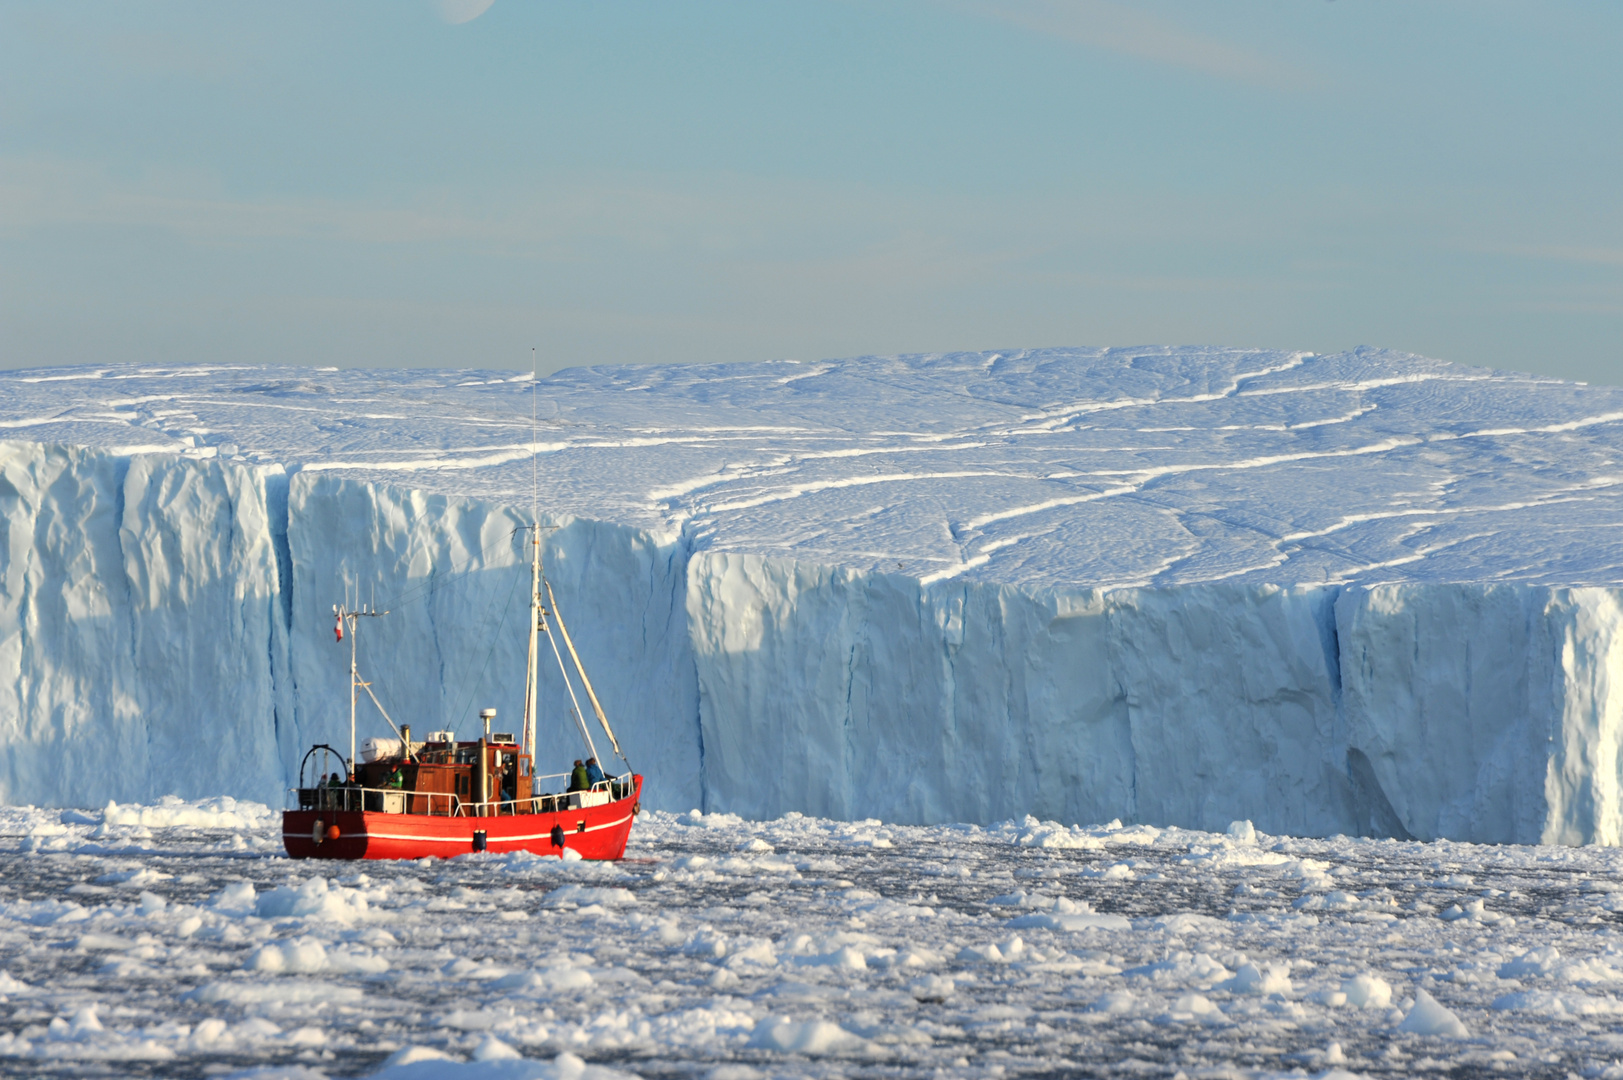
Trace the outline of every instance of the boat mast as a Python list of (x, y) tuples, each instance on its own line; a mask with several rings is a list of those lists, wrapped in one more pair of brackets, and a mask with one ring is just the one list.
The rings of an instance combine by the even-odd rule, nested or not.
[(537, 453), (538, 427), (536, 392), (538, 365), (536, 348), (532, 347), (532, 519), (531, 530), (532, 558), (532, 598), (529, 623), (528, 661), (526, 699), (522, 730), (523, 742), (532, 759), (532, 772), (537, 751), (536, 747), (538, 699), (538, 632), (543, 617), (540, 597), (541, 577), (541, 532), (538, 515), (538, 457)]
[(541, 603), (541, 535), (538, 520), (531, 528), (532, 560), (532, 601), (530, 609), (527, 684), (523, 725), (523, 736), (526, 750), (532, 755), (532, 761), (536, 753), (536, 732), (538, 689), (538, 632), (541, 628), (544, 615)]
[(350, 674), (350, 735), (349, 776), (345, 779), (352, 779), (357, 776), (356, 763), (356, 715), (359, 684), (356, 649), (356, 620), (352, 615), (349, 620), (350, 624), (351, 657)]

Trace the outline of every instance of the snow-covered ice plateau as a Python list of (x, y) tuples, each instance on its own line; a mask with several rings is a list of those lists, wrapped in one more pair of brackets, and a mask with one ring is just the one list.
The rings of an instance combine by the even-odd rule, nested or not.
[(904, 826), (789, 816), (757, 823), (717, 813), (644, 813), (621, 864), (484, 854), (406, 863), (319, 864), (282, 858), (276, 814), (265, 806), (218, 799), (84, 810), (0, 809), (0, 1074), (48, 1077), (241, 1075), (276, 1080), (368, 1075), (465, 1080), (808, 1077), (1222, 1076), (1623, 1076), (1623, 853), (1617, 849), (1271, 837), (1242, 820), (1218, 834), (1136, 825), (1071, 826), (1034, 819), (986, 826)]
[(540, 382), (501, 373), (242, 367), (81, 367), (0, 374), (1, 427), (0, 485), (0, 801), (67, 806), (226, 794), (277, 804), (305, 746), (346, 735), (346, 667), (331, 637), (331, 604), (357, 592), (392, 613), (363, 629), (362, 663), (387, 705), (419, 729), (471, 728), (481, 705), (516, 717), (522, 697), (523, 548), (514, 534), (538, 488), (558, 599), (656, 808), (927, 823), (1038, 818), (1220, 829), (1240, 818), (1272, 833), (1574, 844), (1623, 841), (1623, 504), (1623, 392), (1373, 350), (1330, 355), (1209, 348), (1071, 349), (731, 365), (570, 369)]

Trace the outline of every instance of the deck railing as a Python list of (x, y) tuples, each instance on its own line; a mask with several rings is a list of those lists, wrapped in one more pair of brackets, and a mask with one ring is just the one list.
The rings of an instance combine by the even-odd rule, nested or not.
[[(293, 788), (288, 791), (296, 795), (299, 810), (422, 813), (434, 816), (481, 817), (556, 812), (569, 809), (570, 796), (581, 792), (537, 794), (525, 799), (466, 801), (453, 794), (392, 788), (375, 788), (346, 785), (334, 787), (323, 784), (312, 788)], [(607, 793), (611, 802), (629, 796), (634, 786), (631, 773), (607, 778), (592, 785), (589, 791)], [(400, 798), (402, 804), (400, 810), (388, 811), (389, 796)], [(532, 781), (568, 777), (566, 773), (532, 777)], [(426, 803), (426, 810), (414, 809)]]
[(443, 792), (430, 792), (392, 788), (374, 788), (346, 785), (334, 787), (325, 784), (316, 787), (289, 789), (297, 795), (299, 810), (312, 810), (386, 812), (391, 796), (400, 799), (404, 805), (398, 812), (408, 812), (413, 806), (412, 800), (422, 800), (427, 809), (418, 812), (438, 816), (463, 816), (462, 801), (457, 795)]

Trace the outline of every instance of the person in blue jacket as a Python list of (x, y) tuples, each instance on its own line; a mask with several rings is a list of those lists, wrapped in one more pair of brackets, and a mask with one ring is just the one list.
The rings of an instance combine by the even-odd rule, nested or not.
[(587, 760), (586, 766), (587, 776), (589, 786), (594, 786), (605, 779), (605, 775), (594, 756)]

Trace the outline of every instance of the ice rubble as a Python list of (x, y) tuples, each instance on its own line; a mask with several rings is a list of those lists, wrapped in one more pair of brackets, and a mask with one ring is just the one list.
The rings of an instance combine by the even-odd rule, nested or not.
[[(614, 1079), (614, 1073), (725, 1077), (868, 1075), (914, 1078), (1095, 1074), (1302, 1077), (1339, 1065), (1360, 1076), (1476, 1075), (1605, 1076), (1621, 1069), (1623, 850), (1273, 837), (1245, 823), (1225, 834), (1138, 825), (1071, 826), (1032, 818), (995, 825), (902, 826), (790, 816), (758, 823), (722, 813), (644, 814), (623, 862), (597, 863), (513, 853), (349, 866), (294, 863), (280, 856), (279, 821), (264, 807), (197, 803), (117, 809), (173, 824), (146, 826), (78, 810), (0, 807), (0, 1074), (68, 1078), (144, 1060), (157, 1075), (316, 1079), (330, 1076)], [(1100, 872), (1129, 861), (1132, 880)], [(1492, 919), (1450, 918), (1473, 905)]]
[[(1329, 356), (1245, 350), (1157, 348), (961, 354), (707, 367), (574, 369), (541, 382), (538, 480), (559, 601), (656, 806), (911, 821), (1110, 818), (1215, 829), (1241, 817), (1268, 831), (1574, 843), (1623, 841), (1620, 771), (1623, 546), (1617, 536), (1621, 392), (1371, 350)], [(462, 724), (484, 703), (518, 714), (522, 635), (523, 587), (512, 529), (529, 511), (532, 400), (527, 379), (488, 373), (100, 367), (0, 375), (0, 424), (12, 438), (0, 460), (5, 535), (0, 545), (0, 799), (62, 805), (227, 793), (274, 803), (308, 743), (342, 736), (344, 663), (332, 643), (330, 605), (349, 589), (396, 612), (364, 630), (362, 660), (395, 709), (421, 729)]]

